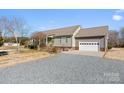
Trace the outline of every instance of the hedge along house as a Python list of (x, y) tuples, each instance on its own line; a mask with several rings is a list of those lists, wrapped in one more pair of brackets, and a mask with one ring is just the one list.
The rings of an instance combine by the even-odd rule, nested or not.
[(52, 38), (53, 42), (53, 46), (57, 47), (58, 48), (67, 48), (76, 49), (80, 51), (104, 51), (102, 50), (106, 51), (107, 50), (108, 32), (108, 26), (103, 26), (88, 28), (81, 28), (81, 26), (79, 25), (75, 26), (73, 26), (62, 28), (56, 29), (45, 31), (43, 32), (46, 33), (47, 37), (46, 38), (46, 45), (48, 45), (48, 38)]

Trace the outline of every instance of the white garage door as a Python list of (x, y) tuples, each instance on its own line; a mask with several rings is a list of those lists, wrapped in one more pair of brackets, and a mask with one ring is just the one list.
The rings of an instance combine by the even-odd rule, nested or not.
[(99, 43), (97, 42), (79, 42), (79, 50), (88, 51), (99, 51)]

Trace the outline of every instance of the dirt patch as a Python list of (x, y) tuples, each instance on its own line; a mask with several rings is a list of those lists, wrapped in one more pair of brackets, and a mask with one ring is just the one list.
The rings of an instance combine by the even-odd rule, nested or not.
[(124, 48), (113, 48), (107, 52), (105, 56), (105, 58), (113, 59), (122, 60), (124, 61)]
[(51, 56), (55, 55), (54, 54), (50, 54), (50, 53), (44, 51), (40, 51), (27, 49), (23, 49), (19, 52), (21, 53), (14, 52), (16, 51), (12, 51), (8, 54), (10, 55), (2, 56), (0, 56), (0, 67), (14, 66), (14, 65), (22, 63), (28, 62), (39, 59)]

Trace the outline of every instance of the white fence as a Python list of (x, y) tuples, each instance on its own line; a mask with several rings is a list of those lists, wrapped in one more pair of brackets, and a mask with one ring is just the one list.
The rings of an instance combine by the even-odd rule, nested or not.
[(18, 43), (4, 43), (4, 46), (18, 46), (20, 44)]

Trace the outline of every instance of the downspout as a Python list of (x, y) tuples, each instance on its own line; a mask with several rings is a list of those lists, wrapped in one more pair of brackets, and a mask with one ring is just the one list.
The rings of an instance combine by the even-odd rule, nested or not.
[(104, 58), (108, 50), (108, 28), (107, 26), (107, 31), (105, 37), (105, 52), (103, 56)]
[(106, 44), (105, 48), (105, 52), (107, 52), (108, 48), (108, 27), (107, 30), (105, 38), (105, 46)]

